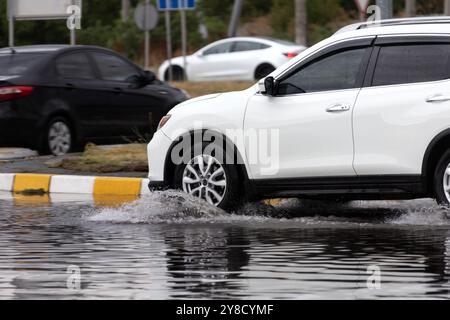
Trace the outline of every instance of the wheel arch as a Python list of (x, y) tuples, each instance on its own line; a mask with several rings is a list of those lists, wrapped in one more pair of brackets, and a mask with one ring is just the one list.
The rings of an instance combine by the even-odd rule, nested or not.
[[(173, 70), (177, 70), (177, 69), (183, 73), (185, 78), (187, 78), (187, 74), (185, 68), (184, 70), (183, 66), (177, 63), (173, 64), (171, 66)], [(168, 65), (165, 69), (163, 74), (164, 78), (164, 81), (169, 81), (169, 71), (170, 65)]]
[[(215, 130), (203, 129), (201, 130), (192, 130), (178, 137), (171, 145), (166, 156), (164, 168), (164, 181), (171, 187), (173, 187), (173, 182), (175, 169), (176, 165), (171, 161), (171, 155), (173, 150), (175, 146), (187, 136), (194, 137), (197, 133), (202, 135), (207, 131), (212, 132), (223, 137), (226, 144), (226, 148), (233, 148), (234, 155), (237, 166), (238, 173), (244, 187), (247, 188), (247, 183), (249, 182), (249, 178), (245, 160), (241, 153), (235, 144), (224, 134)], [(194, 143), (194, 138), (191, 141), (191, 148)]]
[(445, 152), (450, 149), (450, 128), (443, 131), (433, 138), (426, 151), (424, 156), (422, 168), (422, 176), (424, 180), (425, 188), (427, 195), (430, 195), (434, 192), (433, 187), (434, 170), (440, 159)]

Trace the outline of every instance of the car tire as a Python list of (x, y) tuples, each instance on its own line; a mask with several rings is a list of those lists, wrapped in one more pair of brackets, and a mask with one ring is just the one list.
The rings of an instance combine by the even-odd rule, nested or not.
[(434, 187), (435, 197), (438, 204), (450, 207), (450, 150), (443, 154), (438, 163), (435, 170), (434, 175)]
[(72, 127), (70, 123), (66, 118), (58, 116), (51, 119), (45, 128), (39, 152), (42, 154), (49, 154), (53, 155), (58, 156), (64, 155), (69, 153), (73, 150), (74, 146), (74, 135)]
[(259, 66), (258, 67), (255, 72), (255, 80), (258, 81), (266, 77), (276, 69), (275, 67), (270, 64), (263, 64)]
[[(172, 81), (180, 82), (186, 80), (186, 76), (184, 71), (182, 67), (177, 66), (173, 66), (172, 68), (173, 74), (172, 73), (173, 78)], [(165, 81), (169, 81), (170, 80), (169, 69), (170, 68), (168, 68), (165, 73)]]
[[(186, 163), (176, 166), (175, 170), (173, 183), (176, 189), (182, 190), (194, 197), (203, 199), (212, 205), (229, 212), (239, 207), (242, 203), (242, 197), (240, 191), (240, 181), (238, 172), (236, 166), (231, 164), (225, 164), (213, 155), (205, 153), (205, 144), (202, 148), (193, 148), (193, 150), (199, 149), (203, 151), (195, 153), (191, 151), (190, 160)], [(203, 164), (199, 163), (203, 158)]]

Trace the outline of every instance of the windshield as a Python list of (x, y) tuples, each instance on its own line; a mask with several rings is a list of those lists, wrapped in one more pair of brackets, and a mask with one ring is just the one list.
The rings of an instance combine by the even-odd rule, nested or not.
[(45, 54), (39, 53), (35, 53), (9, 54), (5, 54), (1, 53), (0, 56), (0, 75), (4, 76), (8, 76), (23, 75), (27, 72), (32, 68), (40, 64)]

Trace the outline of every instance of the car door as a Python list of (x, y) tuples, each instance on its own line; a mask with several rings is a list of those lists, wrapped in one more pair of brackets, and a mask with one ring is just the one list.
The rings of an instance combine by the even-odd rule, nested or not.
[(208, 81), (212, 79), (217, 80), (227, 80), (232, 72), (233, 67), (229, 63), (229, 57), (233, 41), (227, 41), (205, 49), (205, 50), (192, 56), (192, 58), (188, 66), (188, 74), (190, 75), (190, 79), (196, 81)]
[(381, 37), (377, 39), (374, 57), (368, 72), (371, 82), (361, 90), (354, 112), (355, 168), (357, 174), (362, 176), (385, 175), (421, 175), (425, 152), (433, 138), (449, 126), (448, 115), (450, 108), (450, 39), (430, 36), (402, 36), (398, 37)]
[[(264, 142), (264, 135), (274, 135), (278, 137), (267, 149), (271, 151), (270, 158), (273, 167), (269, 170), (263, 162), (248, 160), (253, 179), (294, 179), (298, 178), (352, 176), (356, 176), (353, 166), (353, 151), (352, 112), (363, 81), (365, 69), (372, 50), (371, 43), (373, 39), (363, 39), (333, 46), (302, 62), (294, 69), (276, 79), (278, 89), (275, 96), (257, 94), (249, 100), (245, 120), (245, 134), (258, 135), (259, 139), (259, 150)], [(249, 143), (247, 138), (246, 145), (247, 159), (255, 159), (255, 143)]]
[(86, 53), (82, 51), (71, 52), (66, 53), (56, 58), (55, 63), (55, 67), (59, 85), (59, 98), (62, 102), (76, 118), (79, 133), (86, 139), (94, 139), (103, 136), (105, 132), (101, 122), (104, 121), (102, 110), (108, 107), (109, 98), (108, 94), (101, 91), (99, 81), (96, 75), (93, 67)]
[(105, 119), (108, 119), (108, 126), (111, 131), (111, 138), (134, 138), (149, 133), (151, 128), (153, 112), (159, 111), (157, 93), (141, 88), (136, 88), (132, 79), (142, 73), (140, 69), (125, 59), (110, 52), (91, 51), (90, 54), (98, 70), (103, 83), (104, 90), (109, 91), (109, 101), (108, 106), (104, 111)]

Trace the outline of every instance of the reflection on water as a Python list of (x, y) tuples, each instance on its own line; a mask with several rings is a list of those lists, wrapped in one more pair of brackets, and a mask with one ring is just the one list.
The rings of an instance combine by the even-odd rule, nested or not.
[[(447, 211), (426, 200), (403, 202), (357, 202), (347, 206), (323, 206), (295, 201), (288, 201), (275, 207), (263, 205), (250, 205), (231, 215), (175, 192), (153, 194), (132, 204), (111, 208), (97, 208), (94, 201), (72, 197), (49, 199), (10, 199), (9, 195), (0, 195), (0, 299), (30, 299), (35, 298), (88, 299), (163, 299), (167, 298), (210, 299), (297, 299), (450, 298), (450, 222), (447, 218)], [(367, 288), (369, 266), (377, 266), (381, 272), (381, 288), (377, 290)], [(80, 267), (80, 290), (68, 288), (68, 266)]]

